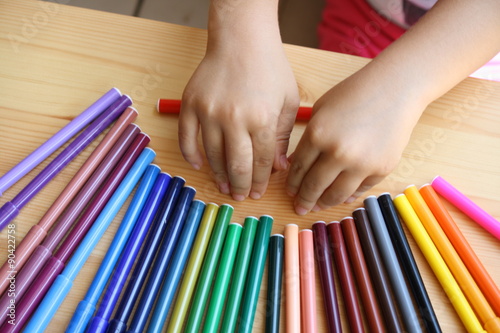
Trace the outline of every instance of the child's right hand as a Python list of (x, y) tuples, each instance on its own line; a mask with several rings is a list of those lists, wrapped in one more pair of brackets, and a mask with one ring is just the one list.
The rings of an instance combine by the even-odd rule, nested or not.
[(261, 23), (242, 25), (245, 29), (234, 27), (230, 29), (221, 28), (211, 35), (209, 29), (209, 41), (206, 55), (194, 73), (184, 91), (179, 122), (179, 139), (182, 155), (196, 170), (202, 165), (203, 157), (198, 145), (197, 136), (200, 129), (205, 152), (219, 190), (223, 193), (232, 195), (235, 200), (242, 200), (249, 196), (255, 199), (260, 198), (266, 190), (272, 168), (284, 170), (287, 166), (286, 154), (288, 147), (288, 140), (294, 123), (299, 101), (298, 88), (284, 52), (276, 22), (267, 26)]

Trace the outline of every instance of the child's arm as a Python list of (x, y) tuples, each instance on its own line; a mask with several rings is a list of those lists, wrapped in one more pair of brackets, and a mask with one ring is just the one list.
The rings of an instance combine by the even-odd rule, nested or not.
[(295, 195), (295, 208), (297, 213), (304, 214), (311, 210), (321, 210), (345, 201), (350, 202), (384, 178), (396, 165), (421, 114), (428, 104), (442, 95), (490, 59), (500, 51), (500, 0), (471, 1), (467, 0), (439, 0), (435, 6), (412, 28), (365, 67), (327, 92), (314, 106), (314, 114), (291, 159), (290, 172), (287, 181), (289, 194)]
[(249, 195), (253, 198), (259, 198), (264, 194), (272, 168), (283, 169), (287, 167), (286, 155), (289, 136), (293, 126), (299, 101), (297, 85), (283, 49), (278, 25), (277, 12), (278, 0), (212, 0), (209, 13), (208, 40), (206, 55), (196, 70), (184, 91), (179, 122), (179, 139), (181, 151), (186, 160), (196, 168), (201, 166), (203, 158), (197, 143), (197, 136), (200, 129), (207, 158), (220, 191), (227, 194), (231, 193), (236, 200), (242, 200)]

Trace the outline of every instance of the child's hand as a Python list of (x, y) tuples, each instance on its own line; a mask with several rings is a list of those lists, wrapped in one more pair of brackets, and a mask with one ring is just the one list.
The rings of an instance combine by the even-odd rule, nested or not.
[(248, 36), (224, 38), (225, 32), (217, 32), (222, 42), (216, 41), (210, 43), (206, 55), (193, 75), (184, 92), (179, 123), (179, 140), (182, 153), (185, 159), (197, 169), (202, 165), (203, 158), (197, 143), (198, 132), (201, 128), (204, 149), (218, 187), (221, 192), (227, 194), (231, 193), (235, 200), (242, 200), (248, 196), (258, 200), (266, 190), (272, 168), (285, 169), (288, 163), (286, 156), (289, 136), (293, 126), (299, 102), (298, 88), (282, 46), (278, 30), (270, 33), (264, 29), (262, 33), (253, 33)]
[(384, 83), (380, 80), (375, 80), (378, 84), (370, 84), (370, 80), (359, 72), (331, 89), (315, 103), (312, 117), (295, 151), (290, 158), (291, 165), (287, 181), (287, 192), (295, 198), (294, 206), (297, 214), (302, 215), (310, 211), (325, 209), (343, 202), (350, 203), (389, 174), (397, 164), (410, 136), (412, 130), (425, 106), (411, 100), (398, 86), (398, 82)]

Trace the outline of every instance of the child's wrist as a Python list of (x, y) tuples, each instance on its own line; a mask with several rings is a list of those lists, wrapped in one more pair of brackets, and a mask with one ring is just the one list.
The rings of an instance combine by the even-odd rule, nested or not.
[(429, 88), (433, 84), (423, 84), (419, 78), (413, 78), (414, 71), (403, 66), (396, 64), (389, 66), (383, 63), (377, 63), (377, 58), (355, 74), (361, 79), (365, 80), (365, 84), (371, 84), (378, 89), (381, 94), (385, 96), (390, 100), (397, 104), (405, 104), (410, 103), (418, 109), (425, 109), (433, 100), (433, 96)]
[(212, 1), (209, 12), (208, 31), (208, 38), (209, 43), (227, 43), (235, 41), (250, 42), (266, 39), (266, 36), (272, 36), (281, 40), (279, 29), (277, 10), (277, 1), (266, 0), (266, 1), (239, 2), (233, 1)]
[(274, 27), (272, 23), (257, 25), (253, 22), (248, 24), (242, 21), (239, 26), (233, 28), (226, 26), (216, 29), (208, 30), (207, 50), (207, 54), (218, 52), (220, 56), (224, 54), (228, 56), (233, 56), (237, 54), (242, 55), (246, 54), (250, 56), (253, 54), (258, 53), (265, 49), (269, 52), (273, 52), (272, 50), (282, 49), (282, 42), (277, 22)]

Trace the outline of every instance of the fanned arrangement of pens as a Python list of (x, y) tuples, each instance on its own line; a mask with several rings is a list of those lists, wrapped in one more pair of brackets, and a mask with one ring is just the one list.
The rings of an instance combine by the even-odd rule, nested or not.
[[(242, 224), (232, 223), (233, 207), (227, 204), (206, 203), (195, 198), (196, 192), (182, 177), (169, 175), (153, 163), (157, 153), (147, 147), (150, 138), (133, 123), (138, 114), (130, 98), (113, 88), (12, 169), (0, 178), (0, 195), (74, 136), (81, 133), (11, 200), (0, 208), (0, 230), (8, 228), (24, 206), (68, 164), (109, 126), (109, 130), (70, 182), (40, 220), (16, 247), (15, 260), (7, 260), (0, 269), (0, 332), (41, 332), (46, 328), (72, 287), (73, 282), (102, 236), (131, 195), (126, 212), (84, 298), (80, 301), (65, 332), (252, 332), (263, 276), (267, 264), (266, 332), (280, 332), (280, 316), (285, 316), (285, 332), (317, 332), (316, 289), (322, 292), (328, 332), (340, 332), (344, 329), (354, 332), (442, 332), (403, 227), (404, 223), (438, 280), (468, 332), (500, 332), (500, 291), (447, 211), (441, 197), (452, 203), (494, 236), (500, 239), (500, 223), (441, 177), (418, 189), (413, 184), (393, 199), (388, 193), (364, 198), (364, 206), (353, 211), (352, 216), (328, 223), (318, 221), (302, 231), (297, 224), (286, 224), (282, 234), (271, 235), (274, 220), (271, 216), (247, 217)], [(339, 304), (343, 304), (348, 327), (342, 327)], [(7, 291), (11, 280), (15, 280), (15, 296)], [(316, 286), (315, 275), (319, 275), (320, 286)]]
[[(500, 290), (479, 260), (447, 210), (438, 194), (453, 201), (459, 208), (494, 235), (500, 223), (465, 197), (441, 177), (437, 176), (431, 184), (423, 185), (419, 190), (413, 185), (407, 187), (404, 192), (393, 199), (387, 192), (377, 197), (369, 196), (363, 200), (364, 207), (356, 209), (350, 217), (328, 223), (321, 221), (314, 223), (311, 229), (300, 230), (296, 224), (285, 225), (285, 302), (286, 332), (317, 332), (315, 300), (315, 265), (310, 262), (313, 253), (320, 280), (328, 331), (341, 332), (342, 328), (338, 298), (342, 298), (349, 332), (442, 332), (404, 231), (403, 222), (413, 237), (468, 332), (500, 332)], [(336, 279), (341, 290), (336, 291)]]

